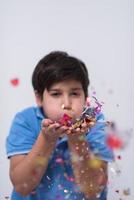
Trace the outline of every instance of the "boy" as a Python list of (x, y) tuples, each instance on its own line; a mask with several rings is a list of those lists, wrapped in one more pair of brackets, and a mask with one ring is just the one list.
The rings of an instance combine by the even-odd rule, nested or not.
[[(10, 177), (14, 187), (11, 200), (62, 200), (66, 199), (71, 200), (92, 200), (97, 199), (102, 200), (106, 200), (107, 167), (107, 162), (113, 160), (113, 154), (108, 148), (105, 143), (105, 138), (104, 123), (98, 123), (103, 120), (103, 115), (99, 113), (96, 117), (97, 123), (91, 128), (84, 121), (80, 127), (75, 128), (62, 123), (61, 125), (60, 120), (64, 114), (71, 116), (75, 120), (80, 117), (86, 103), (86, 99), (88, 95), (88, 88), (89, 82), (87, 69), (84, 63), (80, 60), (65, 53), (66, 52), (56, 51), (57, 52), (52, 52), (39, 61), (33, 73), (32, 80), (32, 84), (34, 89), (36, 101), (38, 106), (28, 108), (18, 113), (14, 118), (6, 144), (7, 154), (10, 159)], [(95, 155), (97, 158), (94, 163)]]

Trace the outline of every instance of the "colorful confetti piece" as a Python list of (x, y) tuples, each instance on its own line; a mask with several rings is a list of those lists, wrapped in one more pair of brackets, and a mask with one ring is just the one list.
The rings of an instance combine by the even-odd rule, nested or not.
[(14, 78), (10, 80), (11, 85), (15, 87), (19, 85), (20, 81), (18, 78)]

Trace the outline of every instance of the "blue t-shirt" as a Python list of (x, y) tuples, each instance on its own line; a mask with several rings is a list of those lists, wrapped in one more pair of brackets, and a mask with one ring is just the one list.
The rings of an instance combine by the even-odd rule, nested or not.
[[(74, 175), (72, 170), (70, 156), (67, 141), (67, 137), (58, 140), (56, 146), (52, 155), (49, 161), (47, 169), (42, 178), (37, 188), (29, 195), (25, 197), (20, 195), (13, 189), (11, 200), (71, 200), (86, 200), (83, 193), (81, 193), (79, 189), (73, 180)], [(6, 143), (7, 156), (10, 157), (15, 155), (26, 154), (32, 149), (32, 147), (36, 141), (41, 129), (41, 122), (44, 118), (42, 110), (38, 107), (30, 107), (17, 114), (14, 119), (11, 127), (10, 132), (7, 138)], [(87, 141), (89, 142), (91, 151), (98, 156), (103, 160), (108, 162), (113, 160), (113, 152), (107, 147), (105, 139), (106, 139), (105, 130), (105, 125), (103, 121), (104, 119), (103, 114), (98, 114), (97, 118), (97, 122), (95, 126), (91, 128), (89, 132), (86, 136)], [(106, 200), (107, 189), (105, 187), (100, 196), (95, 200)], [(60, 159), (64, 162), (57, 162), (57, 159)]]

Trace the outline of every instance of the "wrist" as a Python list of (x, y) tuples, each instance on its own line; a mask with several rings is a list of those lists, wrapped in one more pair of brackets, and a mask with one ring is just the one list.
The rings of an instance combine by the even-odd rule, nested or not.
[(71, 144), (72, 143), (78, 142), (76, 143), (82, 143), (86, 141), (85, 134), (79, 134), (75, 133), (77, 134), (72, 134), (68, 135), (68, 140)]
[(55, 136), (55, 137), (49, 135), (44, 133), (42, 130), (41, 133), (40, 133), (42, 137), (45, 142), (46, 145), (47, 143), (48, 147), (53, 146), (55, 145), (58, 138), (58, 137)]

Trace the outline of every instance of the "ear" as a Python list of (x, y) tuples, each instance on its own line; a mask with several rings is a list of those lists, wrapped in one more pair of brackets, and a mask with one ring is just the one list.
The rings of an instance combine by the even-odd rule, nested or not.
[(43, 106), (42, 105), (42, 99), (40, 95), (39, 95), (37, 91), (34, 91), (35, 97), (36, 102), (39, 107)]

